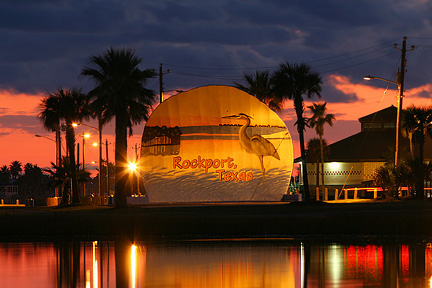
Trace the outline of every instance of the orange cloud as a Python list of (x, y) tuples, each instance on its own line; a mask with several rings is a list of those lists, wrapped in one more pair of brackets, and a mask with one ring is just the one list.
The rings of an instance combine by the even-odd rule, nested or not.
[(22, 93), (17, 92), (11, 89), (7, 90), (0, 90), (0, 97), (1, 101), (0, 108), (0, 115), (36, 115), (40, 112), (38, 107), (43, 97), (47, 95), (44, 93), (38, 93), (34, 94)]

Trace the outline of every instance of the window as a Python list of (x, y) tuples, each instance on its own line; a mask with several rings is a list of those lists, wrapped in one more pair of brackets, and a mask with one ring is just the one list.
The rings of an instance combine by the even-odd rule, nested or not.
[(382, 128), (382, 123), (372, 123), (368, 122), (370, 123), (365, 123), (364, 122), (363, 127), (366, 129), (375, 128), (373, 129)]

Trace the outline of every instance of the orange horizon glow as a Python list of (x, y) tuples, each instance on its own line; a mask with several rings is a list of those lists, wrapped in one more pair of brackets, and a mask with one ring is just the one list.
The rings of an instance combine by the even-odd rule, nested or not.
[[(34, 137), (38, 134), (49, 138), (55, 139), (54, 133), (45, 130), (37, 117), (40, 111), (39, 106), (46, 93), (41, 92), (32, 94), (18, 92), (11, 89), (0, 89), (0, 96), (2, 100), (0, 108), (0, 156), (0, 166), (7, 165), (14, 161), (19, 161), (24, 165), (29, 162), (42, 168), (51, 167), (50, 162), (55, 162), (55, 143), (47, 139)], [(327, 113), (332, 113), (337, 117), (333, 127), (326, 126), (324, 133), (328, 143), (333, 143), (356, 133), (360, 132), (359, 118), (390, 106), (397, 106), (397, 88), (390, 84), (388, 90), (371, 86), (369, 81), (354, 83), (347, 77), (335, 75), (329, 75), (328, 82), (336, 89), (342, 91), (348, 95), (355, 95), (357, 100), (349, 103), (342, 103), (328, 102), (324, 93), (322, 99), (313, 99), (305, 101), (305, 117), (311, 116), (307, 107), (313, 103), (321, 103), (327, 101)], [(427, 84), (422, 86), (407, 89), (404, 94), (403, 104), (404, 108), (414, 105), (419, 106), (427, 106), (432, 104), (432, 99), (418, 96), (432, 94), (432, 84)], [(292, 137), (295, 157), (299, 157), (300, 151), (298, 141), (298, 134), (294, 124), (296, 117), (292, 101), (285, 101), (283, 111), (279, 115), (286, 124)], [(86, 168), (93, 169), (98, 166), (90, 163), (99, 160), (99, 148), (91, 146), (93, 142), (98, 142), (97, 131), (90, 131), (84, 126), (76, 127), (76, 136), (86, 130), (92, 135), (86, 142), (85, 156), (86, 160)], [(128, 139), (128, 159), (135, 159), (134, 144), (141, 145), (141, 138), (145, 123), (133, 127), (134, 135)], [(109, 160), (114, 164), (114, 123), (109, 122), (103, 129), (102, 134), (103, 144), (107, 138), (109, 142)], [(305, 142), (316, 136), (314, 129), (307, 129), (305, 133)], [(75, 142), (82, 144), (82, 137), (77, 137)], [(89, 121), (88, 125), (97, 126), (96, 121)], [(104, 146), (102, 158), (106, 158)], [(96, 175), (97, 171), (93, 171), (92, 176)], [(172, 95), (165, 95), (166, 99)]]

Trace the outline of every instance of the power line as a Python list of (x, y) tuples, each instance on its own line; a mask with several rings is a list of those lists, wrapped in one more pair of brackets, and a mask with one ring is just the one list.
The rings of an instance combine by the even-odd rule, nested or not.
[(323, 74), (332, 72), (349, 68), (357, 66), (371, 62), (375, 61), (375, 60), (383, 58), (397, 53), (398, 52), (395, 52), (388, 54), (369, 60), (365, 61), (351, 65), (343, 67), (337, 68), (334, 69), (321, 72), (319, 73)]
[[(382, 45), (382, 48), (378, 49), (375, 50), (369, 53), (369, 52), (358, 56), (362, 56), (368, 54), (388, 48), (387, 44), (392, 43), (397, 40), (398, 39), (390, 41), (387, 42), (366, 48), (365, 48), (351, 52), (350, 52), (343, 54), (325, 58), (321, 59), (314, 60), (306, 62), (306, 63), (310, 63), (323, 61), (333, 59), (342, 57), (347, 56), (353, 54), (371, 49), (377, 47), (381, 47)], [(354, 57), (353, 57), (351, 58), (356, 58)]]
[(272, 66), (253, 68), (214, 68), (202, 67), (190, 66), (186, 66), (170, 64), (165, 63), (165, 65), (172, 67), (175, 67), (189, 69), (202, 70), (221, 71), (238, 71), (249, 70), (253, 70), (258, 69), (256, 70), (265, 69), (270, 69), (279, 67), (277, 66)]
[[(350, 52), (330, 57), (323, 58), (309, 61), (305, 61), (305, 63), (309, 63), (320, 62), (332, 59), (334, 59), (354, 54), (369, 50), (378, 47), (382, 47), (369, 52), (365, 53), (342, 60), (340, 60), (326, 64), (320, 65), (323, 66), (330, 65), (338, 63), (360, 57), (377, 52), (384, 49), (389, 48), (386, 46), (388, 43), (392, 43), (397, 40), (392, 40), (380, 44)], [(254, 67), (234, 68), (215, 68), (203, 67), (193, 66), (179, 65), (173, 64), (165, 63), (163, 64), (167, 66), (188, 69), (200, 70), (219, 71), (236, 71), (253, 70), (274, 69), (279, 67), (279, 65), (269, 66)]]
[(235, 79), (243, 79), (243, 76), (241, 75), (220, 75), (216, 76), (210, 75), (206, 75), (196, 74), (178, 71), (174, 70), (170, 70), (173, 74), (177, 74), (187, 76), (197, 77), (204, 78), (220, 79), (224, 80)]
[[(243, 75), (220, 75), (214, 76), (195, 73), (190, 73), (182, 71), (174, 70), (171, 69), (171, 72), (175, 74), (186, 76), (204, 78), (224, 80), (239, 80), (243, 79)], [(346, 69), (361, 65), (375, 61), (379, 59), (387, 57), (397, 53), (398, 52), (393, 52), (375, 58), (350, 65), (336, 68), (320, 72), (322, 74), (324, 74)], [(165, 64), (168, 66), (176, 67), (180, 68), (213, 71), (243, 71), (247, 69), (254, 69), (259, 70), (264, 67), (256, 68), (234, 69), (211, 68), (199, 67), (183, 66), (179, 65)], [(373, 53), (383, 49), (379, 49), (374, 51), (366, 53), (356, 56), (348, 58), (349, 59), (340, 60), (325, 64), (316, 66), (311, 66), (315, 69), (321, 67), (328, 66), (344, 62)], [(276, 68), (280, 66), (268, 66), (264, 68)]]
[[(320, 62), (347, 56), (351, 54), (355, 56), (311, 67), (315, 69), (321, 67), (333, 65), (345, 62), (381, 51), (390, 47), (385, 47), (388, 43), (392, 43), (396, 40), (392, 40), (383, 43), (351, 52), (335, 56), (314, 60), (305, 63), (309, 63)], [(199, 73), (192, 73), (184, 71), (171, 69), (172, 73), (179, 75), (190, 77), (194, 77), (211, 79), (236, 81), (242, 80), (244, 76), (242, 75), (211, 75)], [(209, 71), (234, 71), (255, 70), (276, 68), (280, 66), (270, 66), (250, 68), (216, 68), (202, 67), (179, 65), (163, 63), (164, 65), (174, 67), (185, 69), (191, 69)], [(323, 71), (319, 73), (325, 74), (350, 68), (372, 62), (392, 55), (399, 52), (392, 52), (378, 57), (349, 65)], [(432, 46), (422, 46), (424, 47), (428, 47), (432, 48)], [(425, 39), (432, 39), (432, 38), (422, 38)]]
[[(329, 63), (316, 66), (313, 67), (317, 68), (320, 67), (327, 66), (339, 63), (350, 60), (363, 56), (371, 54), (384, 49), (388, 49), (388, 47), (384, 47), (373, 51), (356, 56), (351, 57), (349, 58), (336, 61)], [(391, 55), (392, 54), (388, 54), (384, 56)], [(305, 62), (308, 63), (310, 62)]]

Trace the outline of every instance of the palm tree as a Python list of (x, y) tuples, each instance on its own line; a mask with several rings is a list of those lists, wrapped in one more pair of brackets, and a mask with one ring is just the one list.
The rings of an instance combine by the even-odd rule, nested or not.
[(373, 177), (374, 185), (381, 186), (383, 191), (382, 196), (383, 198), (387, 196), (385, 195), (392, 189), (394, 181), (393, 175), (391, 170), (392, 170), (391, 166), (387, 165), (385, 165), (378, 167), (375, 171)]
[(396, 166), (391, 167), (391, 173), (393, 174), (394, 184), (395, 189), (394, 190), (394, 198), (398, 198), (399, 196), (399, 192), (400, 188), (404, 185), (408, 185), (411, 175), (410, 167), (407, 166), (405, 162), (401, 162)]
[(282, 101), (274, 96), (272, 89), (272, 79), (270, 76), (269, 71), (260, 71), (256, 70), (255, 74), (250, 74), (244, 73), (243, 75), (246, 85), (234, 82), (234, 86), (239, 89), (244, 91), (251, 95), (252, 95), (262, 102), (266, 104), (271, 109), (275, 111), (282, 111)]
[(18, 161), (13, 161), (9, 166), (9, 168), (10, 174), (13, 180), (17, 180), (20, 174), (23, 170), (22, 167), (22, 163)]
[(132, 125), (137, 124), (144, 120), (148, 120), (151, 107), (155, 100), (155, 92), (145, 88), (146, 83), (148, 79), (157, 75), (153, 69), (140, 70), (142, 59), (137, 57), (132, 49), (123, 49), (117, 50), (110, 48), (103, 55), (93, 56), (89, 59), (91, 67), (86, 67), (82, 70), (81, 75), (91, 78), (96, 84), (96, 88), (89, 92), (93, 105), (99, 109), (95, 112), (100, 114), (102, 123), (106, 123), (115, 117), (115, 162), (116, 167), (115, 198), (115, 203), (117, 207), (126, 207), (127, 161), (127, 131), (129, 127), (129, 135), (132, 135)]
[[(412, 139), (413, 143), (417, 143), (419, 146), (418, 156), (420, 164), (424, 162), (424, 145), (427, 136), (432, 137), (432, 107), (427, 107), (429, 108), (411, 106), (404, 112), (403, 127), (408, 133), (412, 133)], [(424, 169), (418, 169), (418, 174), (416, 178), (417, 179), (415, 187), (416, 187), (416, 196), (421, 199), (424, 197)]]
[[(70, 192), (72, 177), (72, 171), (70, 159), (67, 157), (63, 157), (62, 162), (61, 160), (61, 165), (57, 166), (55, 163), (51, 162), (52, 169), (45, 169), (43, 170), (52, 176), (52, 177), (48, 184), (52, 187), (60, 187), (63, 192), (63, 196), (62, 203), (68, 203), (69, 201)], [(76, 161), (71, 161), (74, 162)]]
[[(80, 197), (78, 187), (77, 175), (75, 157), (75, 132), (72, 123), (80, 122), (84, 119), (88, 119), (90, 114), (88, 108), (88, 101), (87, 96), (82, 93), (80, 89), (73, 88), (69, 89), (58, 88), (54, 93), (49, 93), (49, 96), (43, 99), (40, 105), (41, 110), (39, 117), (42, 121), (45, 128), (48, 129), (52, 129), (56, 127), (62, 118), (65, 122), (66, 126), (66, 143), (71, 169), (72, 203), (76, 204), (80, 204)], [(64, 204), (68, 203), (69, 196), (66, 191), (63, 195)]]
[(303, 171), (304, 195), (305, 202), (309, 200), (309, 192), (306, 163), (307, 163), (305, 150), (304, 135), (305, 127), (308, 127), (307, 120), (303, 117), (304, 107), (303, 95), (307, 96), (307, 98), (312, 98), (314, 95), (320, 98), (321, 86), (322, 83), (320, 75), (312, 70), (310, 66), (306, 64), (291, 64), (287, 62), (281, 64), (278, 70), (272, 75), (275, 95), (280, 98), (282, 102), (287, 99), (293, 100), (297, 117), (297, 121), (295, 123), (299, 136), (302, 162), (304, 160)]
[(8, 166), (6, 165), (2, 165), (4, 166), (0, 167), (0, 185), (8, 185), (11, 177), (10, 171)]
[(320, 142), (321, 165), (322, 187), (322, 191), (324, 191), (324, 146), (323, 142), (324, 126), (326, 124), (333, 127), (333, 121), (335, 120), (335, 116), (332, 114), (325, 114), (327, 108), (326, 107), (327, 102), (324, 102), (324, 104), (320, 104), (314, 103), (308, 107), (311, 111), (313, 113), (312, 117), (307, 120), (311, 128), (315, 128), (316, 132), (319, 136)]

